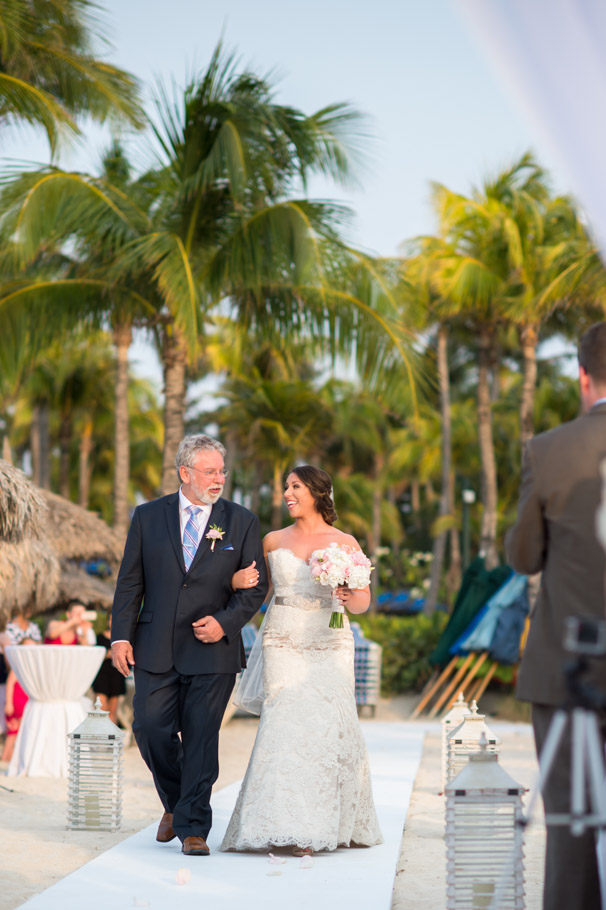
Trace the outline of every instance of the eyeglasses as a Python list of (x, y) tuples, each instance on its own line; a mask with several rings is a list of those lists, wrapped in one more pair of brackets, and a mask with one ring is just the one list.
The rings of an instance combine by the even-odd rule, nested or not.
[(227, 470), (222, 470), (218, 471), (212, 470), (207, 470), (203, 471), (192, 466), (188, 465), (183, 465), (187, 470), (191, 470), (195, 471), (200, 474), (204, 477), (208, 479), (212, 479), (215, 477), (220, 477), (227, 478), (229, 471)]

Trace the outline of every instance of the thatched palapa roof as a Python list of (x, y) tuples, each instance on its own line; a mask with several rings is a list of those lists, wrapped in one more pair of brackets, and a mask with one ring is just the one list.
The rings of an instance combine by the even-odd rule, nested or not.
[(61, 572), (59, 580), (59, 588), (58, 601), (66, 603), (77, 600), (86, 606), (98, 606), (107, 609), (111, 608), (114, 592), (114, 585), (88, 573), (74, 564), (62, 563)]
[(98, 516), (50, 492), (37, 488), (22, 471), (0, 459), (0, 619), (5, 619), (15, 607), (30, 608), (35, 612), (42, 612), (75, 599), (91, 605), (110, 606), (113, 590), (111, 584), (89, 575), (76, 564), (83, 560), (104, 559), (114, 571), (121, 557), (124, 542)]
[(54, 605), (56, 601), (61, 571), (60, 561), (46, 543), (35, 538), (24, 538), (18, 543), (0, 542), (0, 618), (8, 619), (14, 608), (31, 608), (37, 611), (42, 611)]
[(104, 559), (113, 567), (118, 565), (122, 556), (124, 541), (97, 515), (49, 491), (40, 490), (48, 508), (45, 532), (53, 549), (61, 559), (82, 560)]
[(44, 524), (47, 511), (46, 503), (42, 495), (43, 491), (38, 488), (27, 478), (25, 474), (4, 460), (0, 459), (0, 541), (16, 543), (27, 537), (38, 537)]

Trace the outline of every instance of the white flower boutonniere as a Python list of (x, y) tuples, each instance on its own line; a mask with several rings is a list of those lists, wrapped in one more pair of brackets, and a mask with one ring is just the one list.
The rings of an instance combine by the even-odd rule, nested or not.
[(215, 525), (211, 525), (209, 530), (207, 534), (205, 535), (206, 539), (211, 540), (211, 552), (213, 552), (216, 544), (217, 540), (222, 540), (224, 536), (225, 532), (220, 526)]

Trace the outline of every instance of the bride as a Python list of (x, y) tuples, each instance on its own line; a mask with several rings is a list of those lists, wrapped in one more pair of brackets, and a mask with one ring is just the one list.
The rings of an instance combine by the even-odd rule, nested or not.
[[(267, 850), (273, 847), (291, 846), (296, 856), (353, 845), (371, 846), (383, 842), (373, 802), (368, 759), (356, 712), (354, 685), (354, 643), (347, 617), (341, 630), (328, 628), (332, 607), (330, 590), (313, 581), (308, 563), (312, 552), (334, 542), (360, 549), (355, 539), (331, 526), (337, 517), (332, 500), (330, 475), (316, 467), (304, 466), (292, 470), (286, 479), (284, 499), (295, 524), (265, 536), (264, 549), (275, 592), (262, 629), (262, 702), (260, 723), (249, 765), (221, 847), (223, 851)], [(370, 599), (369, 589), (354, 590), (340, 586), (336, 595), (350, 613), (366, 612)], [(245, 573), (255, 572), (254, 565), (234, 575), (233, 586), (243, 587), (252, 583)], [(240, 690), (250, 688), (246, 680), (256, 673), (253, 659), (243, 678)]]

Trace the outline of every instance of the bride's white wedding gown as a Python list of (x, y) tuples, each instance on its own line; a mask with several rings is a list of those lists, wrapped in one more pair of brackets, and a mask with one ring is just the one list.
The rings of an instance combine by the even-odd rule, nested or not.
[(328, 628), (332, 605), (330, 591), (312, 580), (308, 563), (287, 549), (281, 547), (269, 553), (269, 562), (276, 598), (263, 627), (263, 675), (265, 699), (252, 755), (221, 849), (225, 851), (265, 850), (275, 846), (296, 845), (318, 851), (356, 844), (370, 846), (383, 842), (373, 801), (367, 752), (357, 717), (354, 684), (354, 642), (347, 618), (343, 629)]

